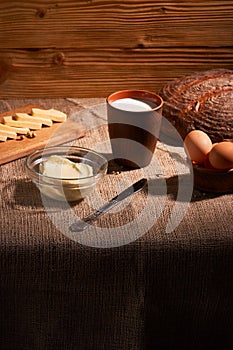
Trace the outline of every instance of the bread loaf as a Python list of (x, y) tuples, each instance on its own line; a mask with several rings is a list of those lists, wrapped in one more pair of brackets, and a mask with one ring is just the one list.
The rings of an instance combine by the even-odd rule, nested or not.
[[(164, 86), (159, 92), (164, 101), (163, 115), (176, 129), (183, 139), (187, 133), (194, 129), (198, 129), (207, 133), (213, 142), (218, 142), (227, 139), (233, 139), (233, 70), (223, 69), (216, 69), (203, 72), (197, 72), (193, 74), (170, 82)], [(161, 133), (172, 133), (171, 129), (167, 130), (162, 124)]]

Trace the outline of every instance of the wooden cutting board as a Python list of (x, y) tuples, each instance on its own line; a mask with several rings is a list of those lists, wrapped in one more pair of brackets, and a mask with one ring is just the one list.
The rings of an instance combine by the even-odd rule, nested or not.
[[(44, 148), (46, 146), (54, 146), (83, 137), (85, 134), (85, 127), (81, 125), (74, 121), (68, 119), (65, 123), (55, 123), (50, 127), (43, 126), (41, 130), (35, 130), (36, 137), (30, 138), (25, 137), (24, 139), (12, 140), (8, 139), (8, 140), (4, 142), (0, 142), (0, 165), (23, 157), (28, 155), (34, 151), (40, 149)], [(0, 114), (0, 122), (2, 122), (4, 116), (9, 115), (13, 115), (17, 112), (31, 113), (32, 108), (43, 108), (36, 105), (27, 105), (16, 109), (8, 111)]]

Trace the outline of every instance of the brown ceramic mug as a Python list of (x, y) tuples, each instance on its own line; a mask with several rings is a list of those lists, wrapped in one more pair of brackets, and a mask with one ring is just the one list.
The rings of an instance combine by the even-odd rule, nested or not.
[(124, 90), (113, 93), (107, 97), (107, 107), (108, 127), (112, 150), (114, 158), (120, 164), (135, 168), (141, 168), (149, 165), (154, 153), (160, 130), (162, 115), (162, 111), (163, 101), (161, 97), (155, 93), (144, 90)]

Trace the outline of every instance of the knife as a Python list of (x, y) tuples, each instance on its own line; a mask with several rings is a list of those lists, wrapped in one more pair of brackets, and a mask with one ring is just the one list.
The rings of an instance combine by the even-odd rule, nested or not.
[(143, 188), (147, 183), (147, 179), (143, 178), (142, 178), (124, 190), (118, 195), (111, 199), (111, 200), (95, 211), (82, 219), (74, 223), (69, 227), (70, 231), (75, 232), (79, 232), (83, 231), (94, 221), (100, 216), (102, 215), (128, 197), (129, 197), (143, 189)]

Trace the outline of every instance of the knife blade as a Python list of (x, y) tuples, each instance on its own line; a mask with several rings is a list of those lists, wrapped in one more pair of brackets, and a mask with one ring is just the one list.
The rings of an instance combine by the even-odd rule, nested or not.
[(143, 178), (142, 178), (124, 190), (118, 195), (113, 198), (108, 202), (98, 209), (82, 219), (75, 222), (69, 227), (70, 231), (75, 232), (79, 232), (83, 231), (94, 221), (100, 216), (102, 215), (117, 205), (125, 199), (135, 194), (143, 189), (143, 188), (147, 183), (147, 179)]

